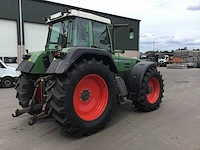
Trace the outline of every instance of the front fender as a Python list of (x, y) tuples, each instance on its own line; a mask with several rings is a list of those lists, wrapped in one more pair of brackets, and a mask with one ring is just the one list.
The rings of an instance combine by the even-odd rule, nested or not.
[(156, 67), (157, 66), (155, 62), (142, 61), (142, 62), (137, 63), (132, 70), (129, 75), (128, 82), (129, 80), (128, 85), (128, 87), (129, 93), (131, 97), (132, 100), (137, 99), (141, 98), (140, 97), (140, 93), (141, 93), (140, 89), (142, 82), (144, 76), (147, 70), (152, 67)]

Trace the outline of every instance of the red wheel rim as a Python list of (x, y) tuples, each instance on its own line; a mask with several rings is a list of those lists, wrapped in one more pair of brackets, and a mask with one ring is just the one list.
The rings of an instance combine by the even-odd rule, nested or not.
[(108, 88), (106, 83), (103, 78), (98, 75), (94, 74), (90, 74), (81, 79), (77, 85), (74, 92), (73, 97), (73, 104), (76, 114), (83, 120), (88, 121), (92, 121), (96, 119), (101, 116), (101, 115), (104, 111), (107, 105), (108, 101)]
[(35, 96), (37, 101), (40, 103), (41, 103), (42, 97), (42, 93), (41, 89), (42, 91), (41, 86), (39, 86), (36, 92), (36, 96)]
[(160, 84), (157, 78), (153, 77), (149, 80), (148, 85), (151, 89), (151, 92), (147, 94), (147, 99), (149, 103), (153, 104), (158, 100), (160, 93)]

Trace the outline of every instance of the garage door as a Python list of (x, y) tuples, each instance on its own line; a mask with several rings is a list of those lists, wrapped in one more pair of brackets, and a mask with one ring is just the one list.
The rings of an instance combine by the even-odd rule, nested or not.
[(48, 30), (48, 26), (46, 25), (31, 23), (24, 23), (24, 28), (25, 44), (25, 49), (28, 49), (29, 51), (30, 52), (41, 51), (45, 50), (45, 46), (47, 37)]
[(17, 25), (16, 21), (13, 21), (0, 19), (0, 57), (17, 57)]

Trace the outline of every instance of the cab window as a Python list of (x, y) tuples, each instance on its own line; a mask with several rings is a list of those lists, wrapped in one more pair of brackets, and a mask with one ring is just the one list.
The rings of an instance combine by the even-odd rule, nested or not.
[(92, 23), (93, 29), (93, 40), (94, 44), (93, 46), (98, 48), (108, 50), (110, 51), (111, 47), (109, 37), (107, 25), (105, 24), (93, 21)]
[(89, 21), (86, 19), (81, 18), (77, 18), (72, 21), (72, 29), (69, 30), (72, 30), (72, 33), (69, 38), (69, 45), (67, 46), (71, 47), (70, 46), (74, 47), (72, 46), (79, 47), (89, 47)]

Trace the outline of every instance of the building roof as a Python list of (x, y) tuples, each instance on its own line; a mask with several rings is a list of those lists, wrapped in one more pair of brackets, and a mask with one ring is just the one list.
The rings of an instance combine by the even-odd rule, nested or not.
[(51, 4), (63, 6), (70, 7), (71, 10), (71, 8), (84, 11), (90, 11), (103, 14), (112, 16), (126, 19), (137, 21), (142, 21), (138, 19), (135, 19), (127, 17), (117, 15), (106, 13), (93, 10), (83, 8), (70, 5), (63, 4), (55, 2), (53, 2), (46, 0), (31, 0), (34, 1), (38, 1), (39, 2)]

